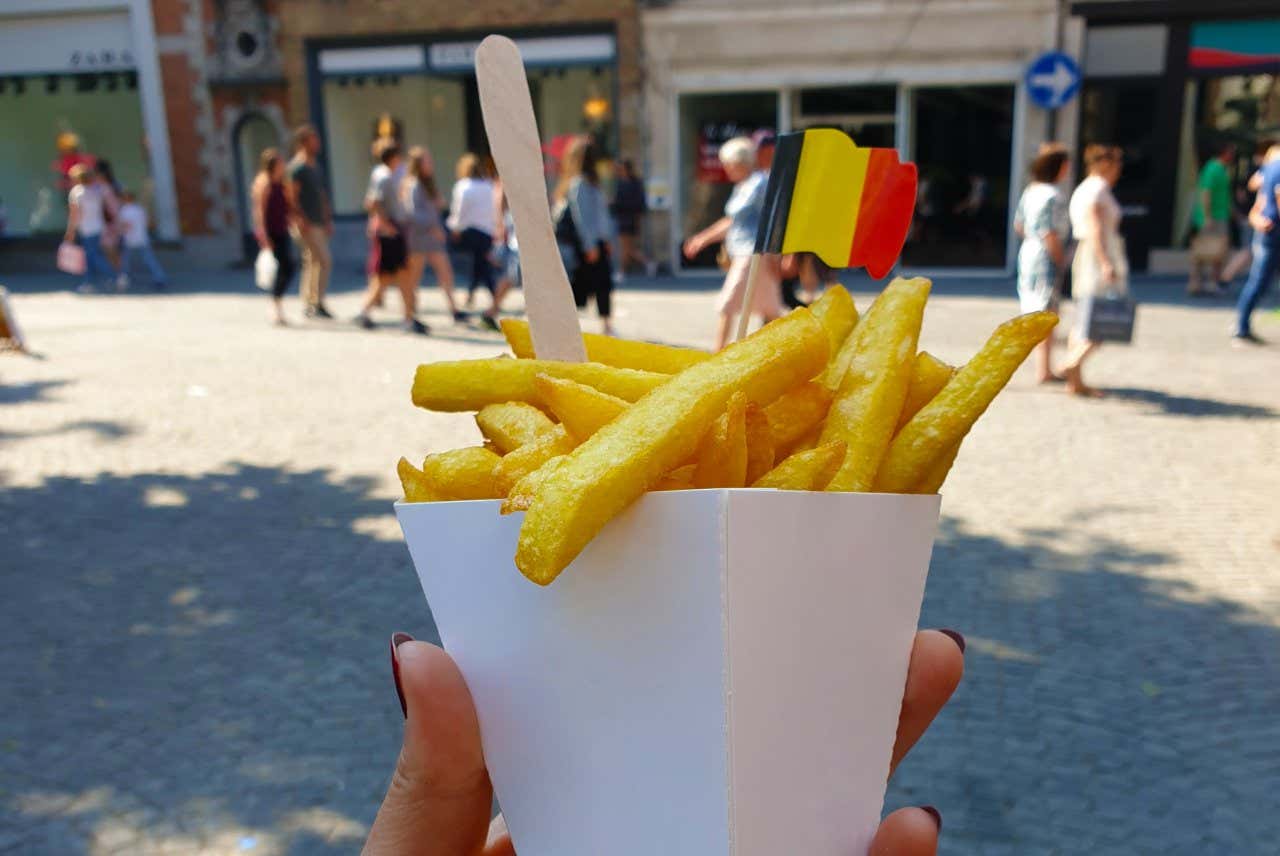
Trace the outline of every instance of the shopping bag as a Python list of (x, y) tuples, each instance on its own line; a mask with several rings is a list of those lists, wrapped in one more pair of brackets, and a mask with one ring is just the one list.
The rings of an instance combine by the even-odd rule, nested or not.
[(1136, 304), (1129, 296), (1104, 294), (1084, 297), (1080, 302), (1079, 310), (1081, 314), (1080, 329), (1084, 339), (1095, 342), (1131, 343), (1136, 316)]
[(56, 258), (56, 265), (58, 270), (73, 275), (84, 275), (87, 269), (86, 257), (83, 248), (76, 244), (65, 240), (58, 247)]
[(278, 271), (279, 264), (272, 250), (263, 248), (257, 256), (254, 264), (255, 284), (260, 290), (269, 291), (273, 288)]

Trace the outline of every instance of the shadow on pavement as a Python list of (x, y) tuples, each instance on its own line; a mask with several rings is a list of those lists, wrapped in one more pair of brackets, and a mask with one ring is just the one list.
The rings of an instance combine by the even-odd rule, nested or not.
[[(355, 853), (380, 800), (398, 747), (401, 720), (387, 665), (389, 635), (398, 628), (431, 640), (436, 634), (389, 506), (366, 479), (338, 479), (325, 472), (234, 465), (201, 477), (155, 473), (81, 481), (63, 478), (1, 491), (0, 626), (0, 851), (47, 853), (242, 851), (325, 854)], [(1280, 688), (1280, 634), (1241, 606), (1139, 575), (1170, 560), (1160, 552), (1135, 552), (1118, 540), (1067, 542), (1068, 532), (1020, 532), (1015, 542), (978, 534), (947, 518), (940, 533), (924, 608), (924, 626), (956, 627), (968, 636), (967, 676), (954, 701), (902, 767), (890, 791), (889, 806), (927, 801), (942, 808), (947, 853), (1080, 853), (1079, 842), (1092, 842), (1092, 852), (1179, 852), (1262, 853), (1280, 836), (1280, 818), (1255, 809), (1272, 799)]]
[(116, 441), (134, 434), (137, 429), (129, 424), (108, 420), (93, 420), (87, 419), (70, 421), (58, 427), (31, 431), (13, 432), (0, 429), (0, 442), (37, 437), (45, 437), (80, 431), (88, 431), (94, 433), (98, 439), (106, 441)]
[(71, 381), (64, 379), (33, 381), (14, 384), (0, 384), (0, 404), (15, 404), (49, 400), (51, 397), (50, 392), (64, 386), (71, 385)]
[(1276, 419), (1280, 414), (1269, 407), (1190, 396), (1175, 395), (1158, 390), (1122, 387), (1110, 387), (1105, 390), (1107, 397), (1122, 401), (1130, 401), (1148, 405), (1153, 412), (1165, 415), (1199, 417), (1259, 418)]

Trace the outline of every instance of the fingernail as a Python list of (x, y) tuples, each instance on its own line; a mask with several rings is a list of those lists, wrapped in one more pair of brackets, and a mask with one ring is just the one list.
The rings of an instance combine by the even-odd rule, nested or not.
[(396, 691), (403, 714), (407, 720), (407, 706), (401, 683), (397, 651), (398, 647), (405, 642), (414, 640), (412, 636), (403, 632), (397, 632), (392, 635), (390, 642), (391, 664)]
[(938, 809), (933, 806), (929, 805), (927, 806), (922, 806), (921, 809), (929, 814), (933, 819), (939, 832), (942, 830), (942, 818)]
[(957, 631), (943, 628), (939, 631), (952, 639), (959, 648), (962, 653), (964, 653), (966, 648), (966, 642), (964, 636)]

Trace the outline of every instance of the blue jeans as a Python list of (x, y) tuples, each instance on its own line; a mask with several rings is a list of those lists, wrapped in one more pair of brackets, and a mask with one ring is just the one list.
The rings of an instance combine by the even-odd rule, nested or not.
[(1237, 307), (1238, 316), (1236, 335), (1251, 335), (1250, 318), (1257, 305), (1269, 290), (1280, 270), (1280, 236), (1273, 229), (1272, 233), (1255, 233), (1251, 248), (1253, 259), (1248, 278), (1241, 293)]
[(168, 282), (166, 275), (155, 256), (150, 244), (137, 247), (123, 246), (122, 251), (121, 262), (122, 272), (127, 275), (131, 274), (133, 262), (135, 256), (141, 259), (151, 278), (153, 286), (162, 287)]
[(111, 265), (102, 247), (100, 234), (90, 235), (80, 234), (80, 244), (85, 253), (86, 261), (86, 280), (92, 282), (99, 276), (109, 283), (119, 274)]

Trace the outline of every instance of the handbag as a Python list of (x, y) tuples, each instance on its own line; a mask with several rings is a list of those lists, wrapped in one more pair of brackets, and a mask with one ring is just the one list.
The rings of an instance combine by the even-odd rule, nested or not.
[(63, 241), (58, 248), (56, 256), (56, 265), (58, 270), (73, 275), (85, 275), (87, 268), (87, 263), (84, 249), (77, 244), (67, 241)]
[(263, 248), (257, 255), (254, 266), (254, 280), (257, 287), (262, 290), (269, 291), (273, 288), (279, 267), (279, 263), (272, 250)]
[(1080, 314), (1079, 327), (1082, 337), (1090, 341), (1128, 344), (1132, 342), (1133, 332), (1136, 319), (1136, 303), (1125, 294), (1099, 294), (1082, 298), (1078, 310)]
[(1228, 254), (1230, 247), (1229, 236), (1225, 228), (1219, 229), (1202, 229), (1193, 237), (1190, 248), (1192, 258), (1198, 262), (1216, 262), (1222, 260)]

